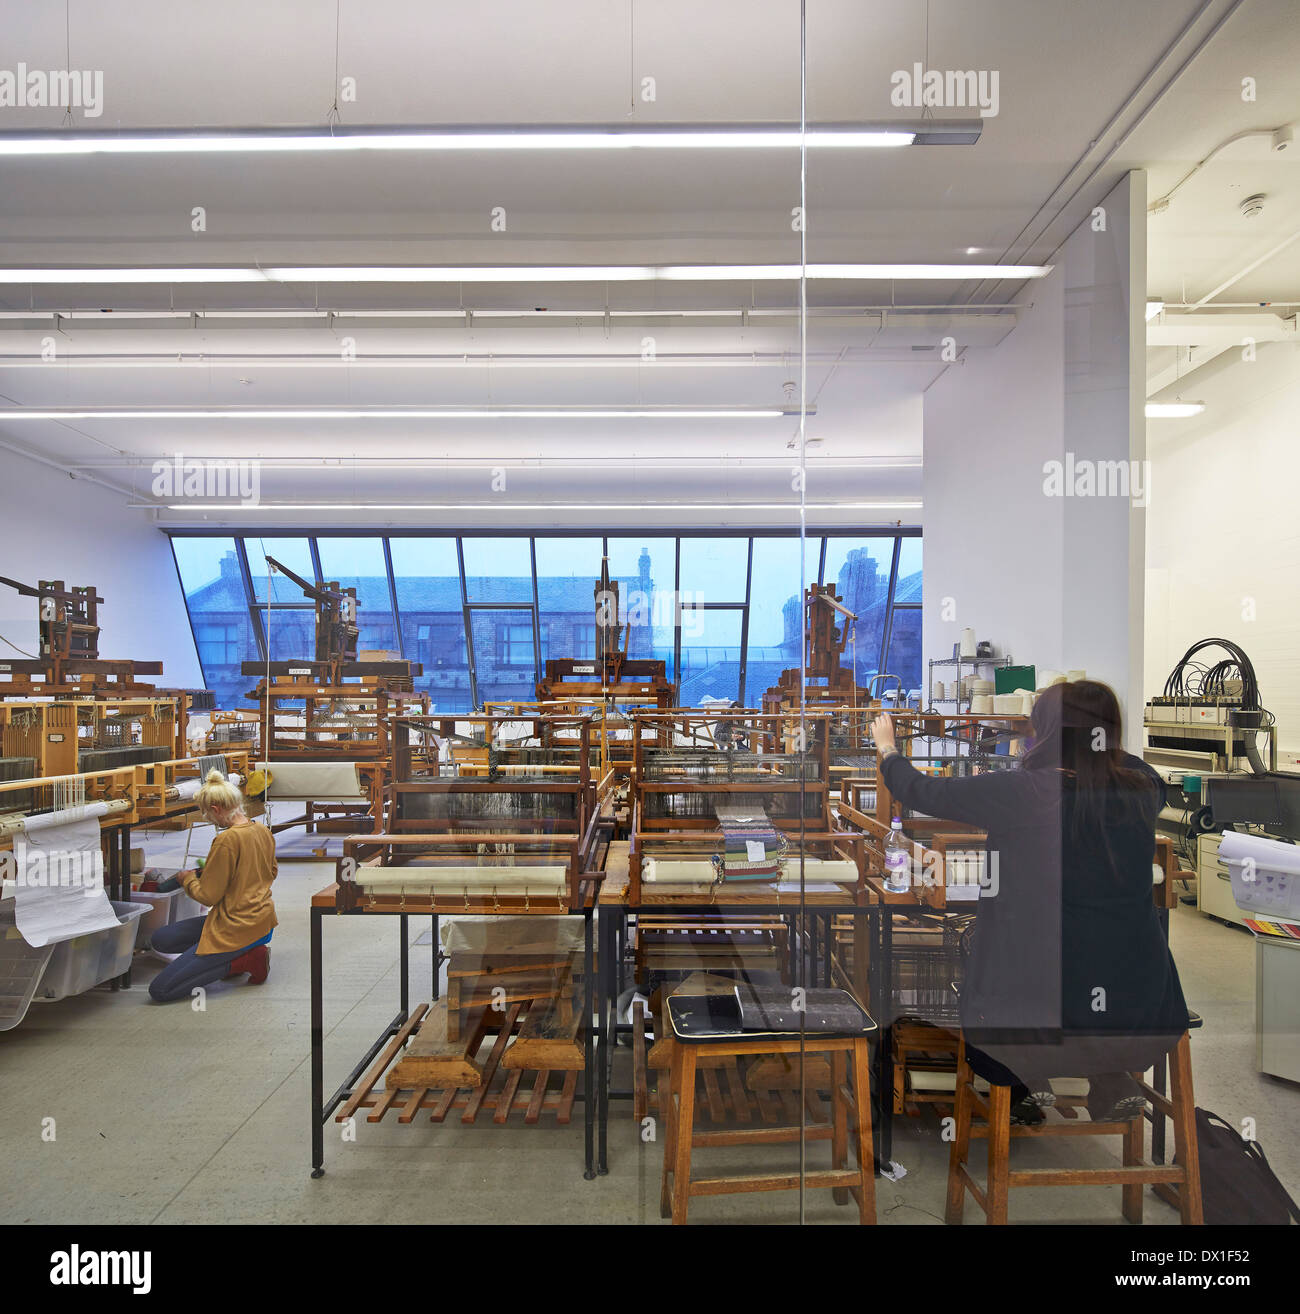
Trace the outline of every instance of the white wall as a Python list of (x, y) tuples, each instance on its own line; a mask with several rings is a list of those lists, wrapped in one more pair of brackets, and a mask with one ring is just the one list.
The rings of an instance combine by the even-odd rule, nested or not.
[[(99, 609), (101, 655), (108, 658), (163, 661), (164, 675), (141, 677), (157, 687), (202, 688), (202, 678), (168, 539), (137, 512), (129, 509), (123, 496), (0, 448), (0, 574), (34, 586), (40, 579), (61, 579), (68, 585), (94, 585), (105, 602)], [(38, 637), (36, 602), (0, 585), (0, 633), (26, 651), (35, 653)], [(0, 643), (0, 661), (17, 654)]]
[(1224, 353), (1183, 384), (1183, 395), (1208, 403), (1203, 415), (1185, 421), (1152, 421), (1147, 426), (1153, 490), (1147, 537), (1146, 682), (1148, 694), (1159, 693), (1173, 664), (1192, 643), (1207, 637), (1226, 637), (1242, 646), (1255, 664), (1264, 705), (1278, 715), (1280, 766), (1294, 769), (1300, 749), (1300, 344), (1267, 343), (1257, 346), (1255, 361), (1243, 361), (1240, 349)]
[(1058, 669), (1061, 665), (1061, 618), (1062, 524), (1059, 507), (1042, 496), (1042, 461), (1061, 454), (1063, 439), (1063, 279), (1055, 274), (1033, 286), (1033, 304), (1004, 342), (990, 352), (964, 356), (925, 393), (923, 497), (924, 568), (923, 651), (926, 657), (950, 657), (963, 628), (973, 625), (979, 638), (993, 641), (997, 654)]
[(1144, 233), (1145, 175), (1131, 174), (1105, 198), (1104, 229), (1085, 222), (1053, 256), (1054, 272), (1029, 286), (1021, 299), (1033, 299), (1012, 333), (993, 351), (968, 354), (926, 391), (924, 406), (925, 655), (949, 657), (963, 627), (970, 626), (999, 653), (1046, 670), (1082, 669), (1114, 686), (1124, 705), (1130, 747), (1140, 742), (1142, 636), (1143, 511), (1127, 496), (1060, 497), (1045, 493), (1045, 462), (1126, 461), (1143, 457), (1141, 374), (1145, 255)]

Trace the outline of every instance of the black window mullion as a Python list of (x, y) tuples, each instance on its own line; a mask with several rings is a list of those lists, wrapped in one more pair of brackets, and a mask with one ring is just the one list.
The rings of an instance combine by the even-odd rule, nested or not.
[(901, 538), (895, 535), (894, 540), (884, 625), (882, 629), (882, 637), (880, 657), (877, 670), (882, 673), (887, 673), (887, 661), (892, 630), (894, 600), (901, 549)]
[(470, 685), (471, 703), (472, 710), (479, 710), (475, 653), (473, 641), (470, 610), (468, 604), (463, 547), (463, 540), (457, 535), (456, 544), (462, 599), (462, 621)]
[(390, 602), (394, 623), (399, 658), (405, 660), (406, 653), (403, 628), (400, 615), (395, 584), (395, 578), (389, 537), (385, 535), (381, 537), (389, 589)]
[(674, 661), (673, 680), (678, 689), (677, 701), (680, 701), (680, 687), (682, 679), (681, 660), (681, 632), (680, 569), (680, 537), (675, 537), (674, 592)]
[(538, 586), (536, 560), (536, 537), (530, 537), (529, 542), (532, 583), (532, 613), (534, 682), (539, 683), (541, 679), (540, 630)]
[[(250, 619), (250, 625), (258, 650), (258, 660), (264, 663), (268, 661), (268, 643), (253, 587), (244, 538), (240, 536), (235, 536), (236, 553), (245, 590)], [(268, 604), (270, 590), (268, 584)]]

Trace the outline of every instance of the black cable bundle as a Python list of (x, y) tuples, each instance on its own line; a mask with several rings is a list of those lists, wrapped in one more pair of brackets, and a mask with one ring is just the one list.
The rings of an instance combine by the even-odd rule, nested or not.
[[(1228, 679), (1239, 679), (1241, 684), (1240, 706), (1229, 714), (1229, 723), (1243, 732), (1247, 757), (1255, 774), (1267, 774), (1258, 752), (1254, 733), (1275, 725), (1276, 717), (1261, 705), (1256, 674), (1250, 658), (1240, 646), (1227, 639), (1214, 637), (1201, 640), (1191, 646), (1175, 666), (1165, 682), (1164, 695), (1171, 698), (1215, 697), (1228, 699), (1227, 683)], [(1230, 655), (1207, 667), (1193, 659), (1206, 648), (1221, 647)]]
[[(1206, 638), (1192, 645), (1174, 667), (1165, 683), (1164, 692), (1166, 697), (1226, 696), (1226, 681), (1231, 678), (1240, 679), (1242, 685), (1241, 704), (1243, 710), (1260, 711), (1259, 693), (1255, 670), (1249, 657), (1239, 645), (1223, 638)], [(1208, 668), (1192, 660), (1203, 650), (1214, 647), (1221, 647), (1231, 655)]]

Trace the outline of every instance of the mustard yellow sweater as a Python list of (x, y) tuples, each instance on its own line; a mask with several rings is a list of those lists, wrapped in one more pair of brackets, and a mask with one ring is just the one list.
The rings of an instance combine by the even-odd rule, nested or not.
[(187, 894), (210, 909), (196, 950), (200, 954), (215, 954), (236, 951), (266, 936), (278, 924), (270, 890), (277, 873), (274, 837), (265, 826), (252, 822), (218, 831), (201, 874), (180, 877)]

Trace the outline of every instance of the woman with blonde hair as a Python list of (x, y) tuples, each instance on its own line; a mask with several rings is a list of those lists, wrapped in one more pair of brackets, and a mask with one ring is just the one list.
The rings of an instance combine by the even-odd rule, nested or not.
[(180, 954), (151, 981), (149, 991), (155, 1001), (168, 1002), (189, 996), (193, 989), (224, 978), (248, 973), (250, 984), (262, 984), (269, 973), (269, 941), (277, 921), (270, 888), (277, 874), (274, 839), (269, 829), (250, 820), (244, 813), (241, 792), (217, 770), (211, 770), (195, 797), (199, 813), (218, 829), (202, 872), (180, 872), (179, 881), (189, 896), (210, 909), (206, 915), (183, 920), (153, 933), (152, 944), (155, 951)]

